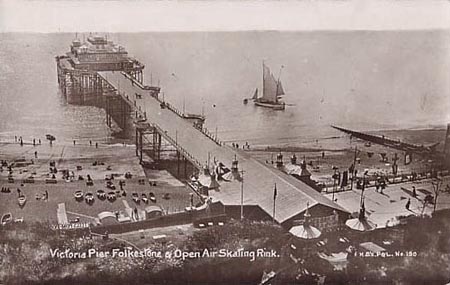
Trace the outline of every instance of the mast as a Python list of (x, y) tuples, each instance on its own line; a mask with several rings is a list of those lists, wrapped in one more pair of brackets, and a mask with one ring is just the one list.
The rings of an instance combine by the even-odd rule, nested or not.
[(263, 98), (266, 92), (265, 89), (265, 83), (264, 68), (265, 70), (264, 59), (262, 63), (263, 67), (262, 69), (263, 75), (263, 89), (262, 96)]

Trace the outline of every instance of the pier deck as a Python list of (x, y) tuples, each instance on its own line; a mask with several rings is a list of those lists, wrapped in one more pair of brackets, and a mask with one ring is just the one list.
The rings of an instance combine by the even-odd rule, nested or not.
[[(138, 110), (146, 113), (147, 122), (155, 125), (163, 131), (163, 136), (177, 143), (176, 147), (183, 152), (187, 152), (197, 163), (197, 167), (206, 165), (209, 157), (211, 167), (214, 161), (221, 162), (230, 169), (235, 155), (239, 163), (239, 170), (244, 170), (244, 205), (251, 205), (258, 206), (268, 214), (272, 216), (273, 210), (274, 186), (276, 182), (277, 190), (275, 221), (282, 223), (302, 213), (306, 208), (308, 202), (310, 208), (319, 204), (345, 212), (345, 210), (304, 183), (270, 166), (264, 165), (244, 152), (226, 145), (220, 145), (194, 127), (191, 121), (185, 119), (175, 112), (160, 106), (161, 102), (148, 91), (143, 89), (120, 72), (99, 72), (101, 76), (117, 89), (120, 95)], [(240, 205), (241, 198), (241, 184), (237, 179), (229, 182), (221, 181), (219, 189), (210, 191), (210, 196), (220, 201), (225, 205)], [(139, 96), (143, 99), (135, 99)]]

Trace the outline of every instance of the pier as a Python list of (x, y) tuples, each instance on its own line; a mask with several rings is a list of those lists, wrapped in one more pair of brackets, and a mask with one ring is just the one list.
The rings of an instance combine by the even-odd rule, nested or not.
[[(233, 163), (237, 163), (236, 178), (230, 181), (220, 181), (218, 189), (209, 191), (209, 196), (225, 205), (239, 208), (242, 199), (242, 203), (245, 208), (244, 217), (249, 211), (253, 214), (261, 210), (269, 216), (273, 216), (274, 206), (274, 189), (276, 184), (277, 192), (275, 203), (275, 215), (274, 220), (280, 223), (287, 223), (299, 218), (306, 209), (308, 202), (310, 208), (317, 207), (325, 215), (330, 214), (335, 210), (346, 213), (344, 209), (322, 195), (308, 185), (277, 169), (263, 164), (245, 153), (223, 143), (203, 131), (203, 118), (199, 116), (188, 116), (179, 112), (169, 104), (161, 100), (158, 93), (153, 88), (143, 85), (125, 72), (106, 71), (97, 73), (111, 88), (106, 96), (119, 96), (132, 109), (130, 113), (134, 115), (136, 130), (136, 155), (142, 159), (143, 151), (151, 149), (157, 159), (160, 154), (162, 138), (169, 143), (176, 149), (178, 154), (191, 163), (200, 171), (205, 167), (210, 169), (221, 163), (232, 170)], [(241, 188), (243, 188), (243, 197), (241, 197)]]

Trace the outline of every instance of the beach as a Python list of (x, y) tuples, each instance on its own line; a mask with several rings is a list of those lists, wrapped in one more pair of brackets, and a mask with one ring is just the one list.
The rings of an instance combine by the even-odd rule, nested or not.
[[(383, 176), (392, 175), (392, 167), (395, 155), (397, 155), (398, 174), (410, 175), (413, 170), (418, 173), (432, 170), (433, 161), (428, 161), (424, 156), (413, 155), (411, 163), (406, 165), (404, 159), (404, 152), (373, 144), (368, 145), (365, 141), (350, 138), (350, 136), (336, 132), (335, 136), (324, 139), (311, 140), (300, 145), (286, 143), (267, 146), (252, 146), (248, 149), (243, 149), (262, 163), (275, 165), (277, 154), (281, 153), (285, 164), (291, 163), (290, 158), (295, 154), (298, 164), (304, 159), (308, 164), (307, 169), (311, 174), (311, 178), (319, 183), (324, 183), (329, 186), (333, 184), (332, 175), (335, 173), (333, 167), (336, 167), (338, 172), (348, 171), (351, 165), (355, 163), (355, 168), (361, 176), (366, 170), (371, 174)], [(396, 139), (419, 145), (430, 145), (437, 142), (441, 143), (437, 147), (438, 152), (442, 150), (445, 136), (445, 128), (412, 129), (405, 129), (381, 131), (373, 131), (368, 133), (381, 136), (385, 135), (390, 138)], [(387, 160), (383, 161), (381, 154), (385, 155)]]
[[(41, 145), (26, 144), (22, 145), (13, 141), (0, 143), (0, 151), (2, 160), (13, 166), (11, 176), (7, 167), (3, 166), (0, 175), (0, 187), (9, 189), (11, 193), (0, 193), (0, 207), (3, 213), (11, 213), (14, 219), (22, 219), (26, 221), (37, 221), (58, 224), (57, 210), (63, 203), (69, 221), (79, 219), (79, 223), (95, 223), (98, 218), (98, 214), (105, 211), (113, 213), (118, 212), (122, 215), (129, 216), (130, 209), (143, 213), (147, 206), (156, 206), (161, 208), (162, 213), (173, 213), (183, 211), (185, 207), (190, 206), (190, 189), (166, 171), (150, 169), (144, 170), (135, 154), (135, 148), (130, 145), (117, 144), (113, 145), (101, 144), (97, 146), (88, 142), (77, 142), (70, 144), (59, 144), (56, 140), (51, 146), (49, 141), (41, 140)], [(84, 198), (78, 201), (74, 198), (75, 191), (80, 191), (85, 194), (92, 193), (94, 197), (93, 203), (87, 203)], [(98, 190), (102, 190), (106, 193), (112, 192), (116, 193), (117, 198), (112, 201), (105, 199), (99, 199), (96, 194)], [(142, 193), (149, 197), (151, 192), (155, 196), (156, 202), (145, 203), (142, 199)], [(19, 192), (26, 197), (26, 204), (21, 208), (18, 203)], [(54, 162), (58, 172), (54, 175), (50, 173), (50, 162)], [(74, 179), (62, 179), (65, 171), (74, 174)], [(111, 181), (115, 189), (108, 188), (105, 178), (115, 177)], [(137, 193), (140, 203), (133, 202), (132, 193)], [(119, 181), (123, 181), (124, 197)], [(88, 182), (88, 174), (93, 182), (91, 186)], [(131, 178), (125, 178), (126, 173), (131, 174)], [(195, 197), (195, 203), (199, 202)]]

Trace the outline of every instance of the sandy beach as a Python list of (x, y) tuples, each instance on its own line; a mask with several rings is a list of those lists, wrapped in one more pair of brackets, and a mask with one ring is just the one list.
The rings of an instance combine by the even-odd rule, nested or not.
[[(432, 163), (425, 158), (420, 156), (414, 155), (410, 164), (404, 165), (404, 152), (373, 144), (369, 146), (363, 141), (352, 139), (348, 136), (344, 135), (340, 135), (334, 137), (306, 142), (300, 145), (291, 145), (287, 144), (270, 146), (261, 146), (253, 147), (246, 151), (259, 160), (267, 164), (275, 164), (277, 154), (282, 153), (284, 163), (290, 163), (290, 158), (294, 153), (297, 157), (297, 163), (304, 159), (308, 164), (308, 169), (311, 173), (311, 178), (319, 183), (324, 183), (331, 186), (333, 182), (332, 176), (334, 172), (333, 167), (337, 167), (341, 173), (346, 170), (354, 163), (355, 157), (355, 148), (357, 149), (355, 169), (361, 174), (366, 170), (373, 174), (377, 173), (381, 175), (392, 175), (392, 165), (394, 161), (395, 153), (397, 156), (398, 174), (409, 174), (413, 171), (417, 172), (430, 171)], [(420, 145), (427, 145), (437, 142), (441, 142), (437, 149), (442, 148), (445, 134), (445, 129), (427, 129), (413, 130), (406, 130), (386, 131), (370, 132), (371, 134), (382, 135)], [(382, 153), (386, 156), (387, 160), (382, 161)]]
[[(5, 165), (0, 173), (0, 187), (9, 189), (11, 193), (0, 193), (0, 206), (2, 214), (10, 212), (15, 220), (22, 217), (24, 221), (42, 221), (54, 224), (58, 223), (57, 214), (58, 205), (64, 203), (68, 219), (72, 220), (78, 218), (83, 223), (93, 223), (101, 212), (106, 211), (114, 213), (119, 212), (127, 217), (127, 208), (136, 209), (141, 213), (146, 207), (152, 205), (160, 207), (164, 213), (172, 213), (182, 211), (190, 204), (190, 189), (167, 172), (149, 169), (145, 171), (139, 163), (133, 146), (119, 144), (113, 145), (98, 145), (86, 143), (62, 144), (55, 142), (51, 145), (46, 141), (39, 145), (26, 144), (22, 146), (18, 143), (10, 142), (0, 143), (0, 158), (13, 166), (11, 175)], [(97, 199), (96, 190), (103, 190), (107, 193), (116, 190), (117, 199), (113, 201)], [(137, 193), (141, 199), (143, 193), (149, 197), (150, 193), (155, 194), (156, 202), (145, 203), (141, 200), (138, 204), (132, 198), (132, 193)], [(81, 191), (85, 194), (91, 192), (94, 196), (94, 202), (89, 204), (83, 199), (77, 201), (74, 197), (75, 191)], [(105, 177), (114, 177), (113, 183), (115, 190), (107, 188)], [(27, 198), (26, 204), (21, 208), (18, 203), (19, 192)], [(74, 180), (63, 179), (62, 170), (66, 170), (74, 175)], [(50, 172), (50, 162), (55, 162), (55, 166), (58, 171), (54, 176)], [(126, 197), (120, 190), (119, 180), (124, 182), (123, 189), (126, 193)], [(87, 175), (91, 177), (93, 184), (88, 186)], [(125, 173), (131, 174), (131, 178), (125, 178)], [(57, 183), (48, 183), (55, 180)], [(48, 198), (44, 199), (47, 192)]]

